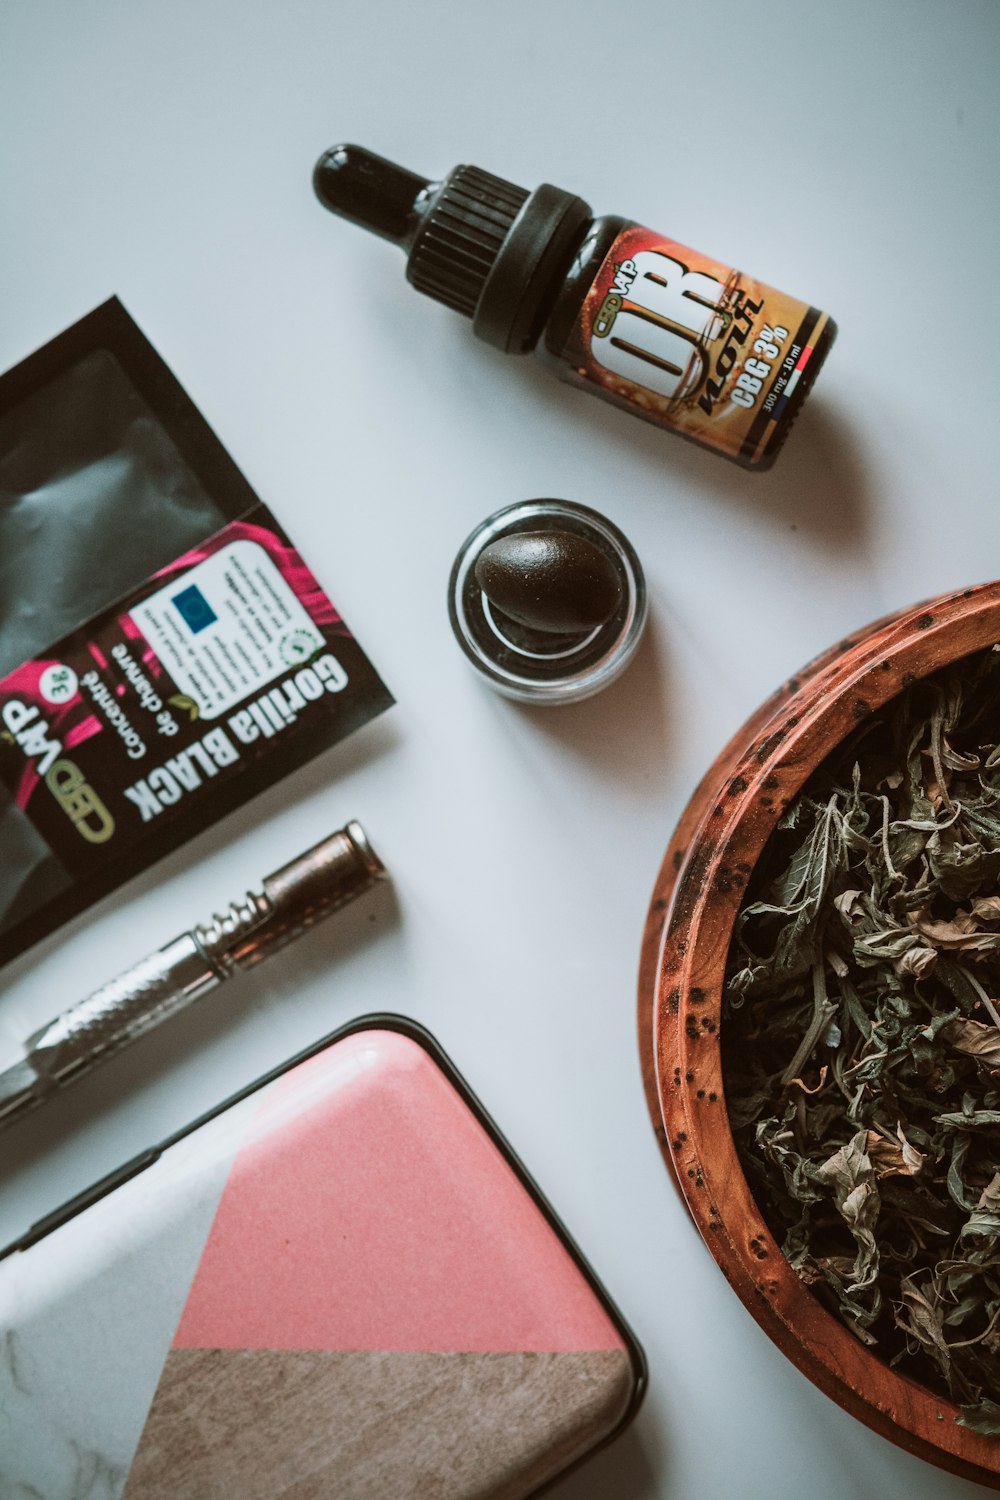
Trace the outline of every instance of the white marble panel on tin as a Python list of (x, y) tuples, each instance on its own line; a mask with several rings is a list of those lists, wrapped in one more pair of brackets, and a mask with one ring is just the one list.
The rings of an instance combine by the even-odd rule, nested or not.
[(158, 1162), (25, 1251), (0, 1262), (0, 1491), (4, 1500), (118, 1500), (232, 1161), (261, 1095), (241, 1103), (167, 1152)]

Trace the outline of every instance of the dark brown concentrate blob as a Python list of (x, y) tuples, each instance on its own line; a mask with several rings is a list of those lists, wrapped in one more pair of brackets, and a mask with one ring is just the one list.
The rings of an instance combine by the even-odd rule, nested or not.
[(475, 578), (492, 605), (522, 625), (543, 632), (566, 634), (595, 628), (610, 619), (622, 596), (622, 585), (612, 561), (586, 539), (569, 532), (521, 532), (502, 537), (486, 546), (475, 563)]

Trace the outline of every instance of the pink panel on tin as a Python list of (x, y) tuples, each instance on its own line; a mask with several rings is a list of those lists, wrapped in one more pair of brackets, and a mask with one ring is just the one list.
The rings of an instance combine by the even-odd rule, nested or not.
[(594, 1293), (505, 1160), (432, 1059), (417, 1043), (393, 1031), (366, 1031), (345, 1038), (290, 1073), (266, 1093), (254, 1138), (234, 1161), (175, 1339), (175, 1347), (290, 1350), (567, 1351), (621, 1349), (623, 1343)]

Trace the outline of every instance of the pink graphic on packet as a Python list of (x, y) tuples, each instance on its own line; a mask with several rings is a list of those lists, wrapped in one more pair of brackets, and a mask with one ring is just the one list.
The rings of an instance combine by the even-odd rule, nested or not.
[(335, 626), (341, 623), (341, 617), (296, 549), (283, 543), (270, 529), (249, 523), (233, 522), (223, 528), (204, 543), (175, 560), (152, 576), (160, 578), (168, 577), (207, 559), (235, 540), (249, 540), (262, 547), (268, 554), (308, 613), (317, 625)]

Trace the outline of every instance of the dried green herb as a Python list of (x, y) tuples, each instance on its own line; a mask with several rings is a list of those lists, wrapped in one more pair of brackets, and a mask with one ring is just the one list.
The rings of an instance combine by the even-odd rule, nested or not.
[(893, 1366), (960, 1405), (960, 1422), (980, 1433), (1000, 1435), (1000, 646), (918, 682), (868, 720), (820, 767), (781, 819), (758, 864), (736, 925), (729, 958), (722, 1039), (728, 1109), (740, 1157), (759, 1206), (795, 1272), (858, 1336)]

